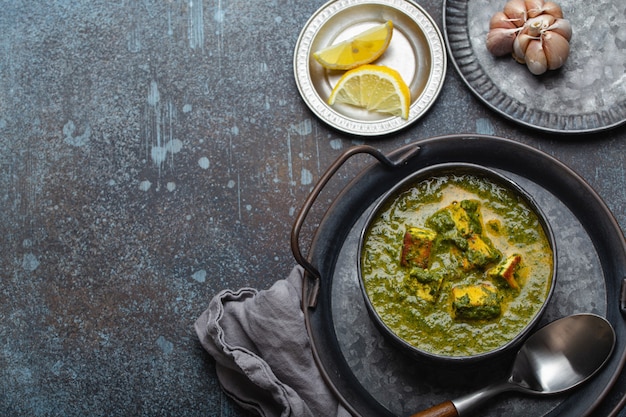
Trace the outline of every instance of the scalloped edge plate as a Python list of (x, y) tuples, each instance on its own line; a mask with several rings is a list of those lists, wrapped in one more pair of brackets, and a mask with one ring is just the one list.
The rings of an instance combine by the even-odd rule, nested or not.
[[(573, 29), (570, 55), (563, 68), (534, 77), (523, 65), (518, 64), (510, 57), (495, 58), (488, 53), (485, 42), (490, 17), (504, 6), (504, 0), (479, 0), (472, 3), (468, 0), (445, 0), (443, 4), (443, 30), (451, 62), (471, 92), (490, 108), (506, 118), (525, 126), (552, 133), (573, 134), (591, 133), (614, 128), (626, 122), (626, 88), (624, 84), (623, 61), (626, 54), (626, 43), (620, 40), (617, 28), (626, 23), (626, 7), (622, 0), (600, 0), (589, 7), (580, 8), (574, 0), (557, 0), (563, 9), (564, 17), (571, 22)], [(597, 19), (605, 28), (594, 37), (584, 34)]]
[[(306, 23), (298, 39), (294, 54), (294, 75), (299, 92), (307, 105), (318, 117), (331, 126), (347, 133), (365, 136), (384, 135), (404, 128), (419, 119), (432, 105), (440, 93), (444, 81), (447, 65), (447, 59), (443, 38), (437, 26), (429, 15), (419, 6), (404, 0), (340, 0), (327, 2)], [(374, 64), (388, 66), (397, 70), (406, 82), (411, 92), (411, 104), (407, 120), (346, 105), (329, 106), (326, 102), (334, 86), (344, 72), (325, 70), (313, 57), (313, 52), (348, 38), (370, 27), (391, 19), (394, 25), (394, 32), (388, 49)]]

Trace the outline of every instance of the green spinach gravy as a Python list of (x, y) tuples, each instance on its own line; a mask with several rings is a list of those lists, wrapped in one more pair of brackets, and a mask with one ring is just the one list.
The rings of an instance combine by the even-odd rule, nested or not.
[(491, 351), (505, 345), (524, 329), (540, 310), (546, 299), (551, 285), (553, 262), (552, 250), (537, 215), (519, 195), (479, 174), (441, 174), (410, 185), (393, 195), (376, 214), (365, 233), (361, 257), (362, 279), (367, 295), (380, 318), (395, 334), (420, 350), (443, 356), (471, 356)]

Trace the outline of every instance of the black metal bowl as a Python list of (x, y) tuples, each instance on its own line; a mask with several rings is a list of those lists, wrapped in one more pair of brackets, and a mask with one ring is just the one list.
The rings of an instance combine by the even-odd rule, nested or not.
[[(358, 251), (358, 268), (359, 282), (366, 306), (372, 319), (383, 335), (400, 348), (417, 359), (422, 360), (427, 364), (443, 365), (456, 370), (466, 365), (473, 365), (488, 360), (494, 363), (497, 358), (508, 357), (507, 353), (515, 352), (539, 321), (553, 293), (556, 281), (557, 259), (555, 240), (552, 230), (544, 214), (532, 197), (513, 181), (493, 170), (469, 163), (445, 163), (427, 167), (415, 172), (393, 186), (378, 202), (368, 217), (362, 230)], [(544, 232), (551, 250), (553, 266), (551, 272), (551, 279), (546, 296), (537, 312), (512, 339), (494, 348), (472, 355), (462, 354), (452, 348), (451, 353), (434, 353), (409, 342), (392, 330), (375, 308), (365, 286), (362, 259), (364, 248), (368, 233), (375, 221), (391, 201), (395, 200), (400, 193), (412, 188), (420, 182), (445, 175), (467, 175), (472, 175), (492, 182), (509, 191), (524, 205), (535, 214)]]

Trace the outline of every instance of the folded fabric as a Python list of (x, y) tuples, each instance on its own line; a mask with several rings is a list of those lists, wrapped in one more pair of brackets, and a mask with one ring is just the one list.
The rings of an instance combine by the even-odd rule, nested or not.
[(224, 391), (243, 407), (266, 417), (318, 417), (323, 416), (350, 417), (349, 413), (344, 409), (325, 384), (314, 361), (304, 322), (304, 315), (301, 309), (301, 295), (303, 276), (303, 269), (296, 265), (286, 279), (279, 280), (268, 290), (260, 291), (250, 288), (244, 288), (237, 291), (223, 290), (210, 301), (208, 309), (196, 320), (195, 328), (202, 345), (215, 359), (217, 376)]

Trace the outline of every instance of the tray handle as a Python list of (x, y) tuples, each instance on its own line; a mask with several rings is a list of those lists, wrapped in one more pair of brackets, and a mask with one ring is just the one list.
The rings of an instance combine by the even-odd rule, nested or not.
[[(316, 288), (313, 292), (311, 299), (314, 300), (317, 298), (317, 291), (319, 284), (320, 273), (309, 261), (303, 254), (300, 248), (300, 233), (303, 225), (314, 203), (321, 192), (332, 177), (346, 161), (356, 154), (368, 154), (374, 157), (386, 168), (393, 169), (402, 166), (410, 159), (419, 153), (420, 147), (416, 145), (407, 147), (407, 150), (398, 155), (393, 154), (393, 159), (383, 154), (380, 150), (368, 145), (358, 145), (350, 148), (342, 153), (333, 164), (331, 164), (316, 184), (296, 217), (291, 234), (291, 249), (296, 260), (310, 275), (316, 279)], [(314, 304), (313, 300), (310, 304)]]

